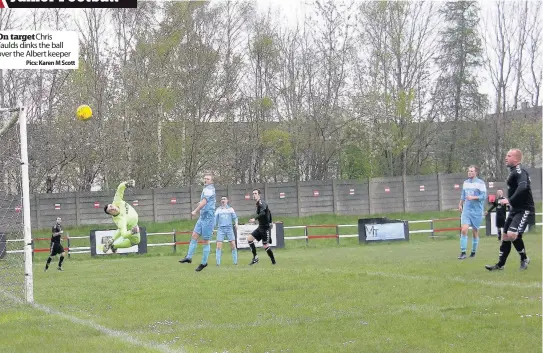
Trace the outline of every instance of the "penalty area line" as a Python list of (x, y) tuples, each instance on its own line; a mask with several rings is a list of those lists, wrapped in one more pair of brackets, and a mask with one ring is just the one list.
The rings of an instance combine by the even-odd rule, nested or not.
[[(164, 353), (185, 353), (184, 349), (173, 349), (166, 345), (143, 341), (130, 335), (129, 333), (118, 330), (112, 329), (96, 323), (90, 320), (83, 319), (64, 313), (60, 311), (41, 304), (32, 303), (31, 306), (36, 309), (51, 315), (54, 315), (76, 324), (88, 327), (110, 337), (118, 339), (129, 344)], [(26, 304), (23, 300), (10, 293), (0, 290), (0, 294), (19, 304)]]

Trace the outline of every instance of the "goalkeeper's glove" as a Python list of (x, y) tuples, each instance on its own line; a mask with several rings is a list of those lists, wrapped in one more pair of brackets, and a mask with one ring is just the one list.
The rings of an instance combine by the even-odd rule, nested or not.
[(133, 180), (129, 180), (125, 182), (126, 186), (129, 187), (134, 187), (135, 185), (135, 181)]

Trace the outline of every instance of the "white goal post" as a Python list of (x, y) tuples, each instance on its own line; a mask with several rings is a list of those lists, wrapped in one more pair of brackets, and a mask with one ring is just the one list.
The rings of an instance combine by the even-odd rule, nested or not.
[[(3, 267), (6, 278), (0, 278), (3, 283), (2, 291), (13, 297), (23, 294), (26, 303), (34, 303), (33, 286), (33, 276), (32, 245), (29, 187), (29, 172), (26, 111), (25, 107), (9, 108), (0, 108), (0, 138), (4, 146), (0, 151), (0, 159), (2, 170), (1, 180), (4, 184), (0, 190), (3, 196), (2, 211), (1, 225), (6, 229), (0, 229), (0, 231), (4, 231), (4, 244), (20, 243), (20, 239), (13, 239), (5, 235), (14, 229), (15, 234), (24, 233), (23, 249), (20, 249), (20, 245), (15, 245), (16, 249), (10, 251), (10, 247), (4, 247), (3, 261), (9, 263)], [(10, 189), (10, 184), (8, 178), (14, 178), (13, 173), (17, 163), (20, 165), (20, 174), (15, 176), (18, 185), (13, 188), (20, 195), (11, 195), (14, 190)], [(15, 290), (10, 292), (10, 285), (17, 287), (18, 281), (22, 282), (22, 294)], [(22, 221), (16, 214), (15, 207), (22, 212)], [(24, 263), (24, 274), (22, 270), (21, 259)], [(9, 265), (12, 257), (12, 264), (16, 263), (14, 267)], [(10, 138), (10, 134), (17, 135)], [(23, 253), (22, 260), (19, 254)], [(14, 145), (8, 146), (10, 142)]]

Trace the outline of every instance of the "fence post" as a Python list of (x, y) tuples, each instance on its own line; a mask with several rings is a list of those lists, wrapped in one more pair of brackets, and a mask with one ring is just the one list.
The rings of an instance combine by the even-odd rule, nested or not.
[(368, 177), (368, 198), (368, 210), (370, 215), (374, 213), (372, 198), (372, 189), (371, 187), (372, 179)]
[(407, 185), (406, 176), (404, 173), (402, 176), (402, 180), (403, 198), (403, 212), (406, 213), (407, 213), (408, 209), (408, 200)]
[(333, 211), (334, 215), (337, 215), (337, 190), (336, 179), (332, 179), (332, 185), (333, 203)]
[(297, 197), (297, 216), (300, 217), (301, 217), (301, 197), (300, 184), (299, 180), (296, 181)]
[[(191, 211), (195, 208), (193, 202), (193, 187), (191, 184), (189, 187), (189, 193), (190, 211)], [(191, 214), (190, 218), (192, 221), (193, 217), (192, 214)]]
[(75, 195), (75, 201), (76, 221), (76, 225), (79, 226), (80, 224), (80, 207), (79, 192), (76, 192)]
[(36, 219), (37, 227), (35, 228), (41, 228), (40, 215), (40, 199), (39, 194), (35, 194), (35, 201), (36, 215)]
[(32, 255), (32, 259), (34, 259), (34, 250), (35, 246), (34, 239), (32, 239), (31, 242)]
[(340, 243), (340, 239), (339, 234), (340, 234), (339, 229), (339, 225), (336, 225), (336, 233), (337, 245), (341, 244)]
[(439, 211), (443, 211), (442, 191), (442, 182), (440, 174), (442, 173), (437, 173), (437, 191), (438, 205), (438, 209)]
[(431, 235), (433, 239), (435, 238), (434, 229), (434, 224), (433, 220), (430, 220), (430, 223)]
[(154, 188), (150, 190), (152, 191), (153, 208), (153, 218), (154, 222), (157, 222), (158, 207), (157, 202), (157, 196)]
[(308, 239), (309, 241), (308, 234), (308, 229), (306, 225), (304, 228), (304, 232), (306, 243), (307, 246), (308, 244)]
[(177, 230), (173, 229), (173, 252), (175, 255), (176, 251), (176, 231)]
[(67, 241), (68, 253), (68, 258), (72, 257), (71, 256), (70, 251), (71, 246), (70, 243), (70, 239), (69, 234), (68, 232), (66, 237)]

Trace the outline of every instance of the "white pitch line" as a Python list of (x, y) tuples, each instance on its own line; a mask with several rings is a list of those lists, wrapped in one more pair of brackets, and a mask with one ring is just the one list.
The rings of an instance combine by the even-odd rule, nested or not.
[[(40, 304), (32, 303), (31, 306), (48, 314), (55, 315), (76, 324), (89, 327), (106, 335), (120, 340), (130, 344), (152, 350), (158, 351), (162, 353), (185, 353), (185, 351), (181, 348), (177, 350), (171, 348), (166, 345), (146, 342), (131, 336), (126, 332), (121, 331), (108, 328), (92, 321), (79, 318)], [(0, 293), (12, 300), (20, 304), (26, 304), (23, 300), (10, 293), (0, 290)]]

